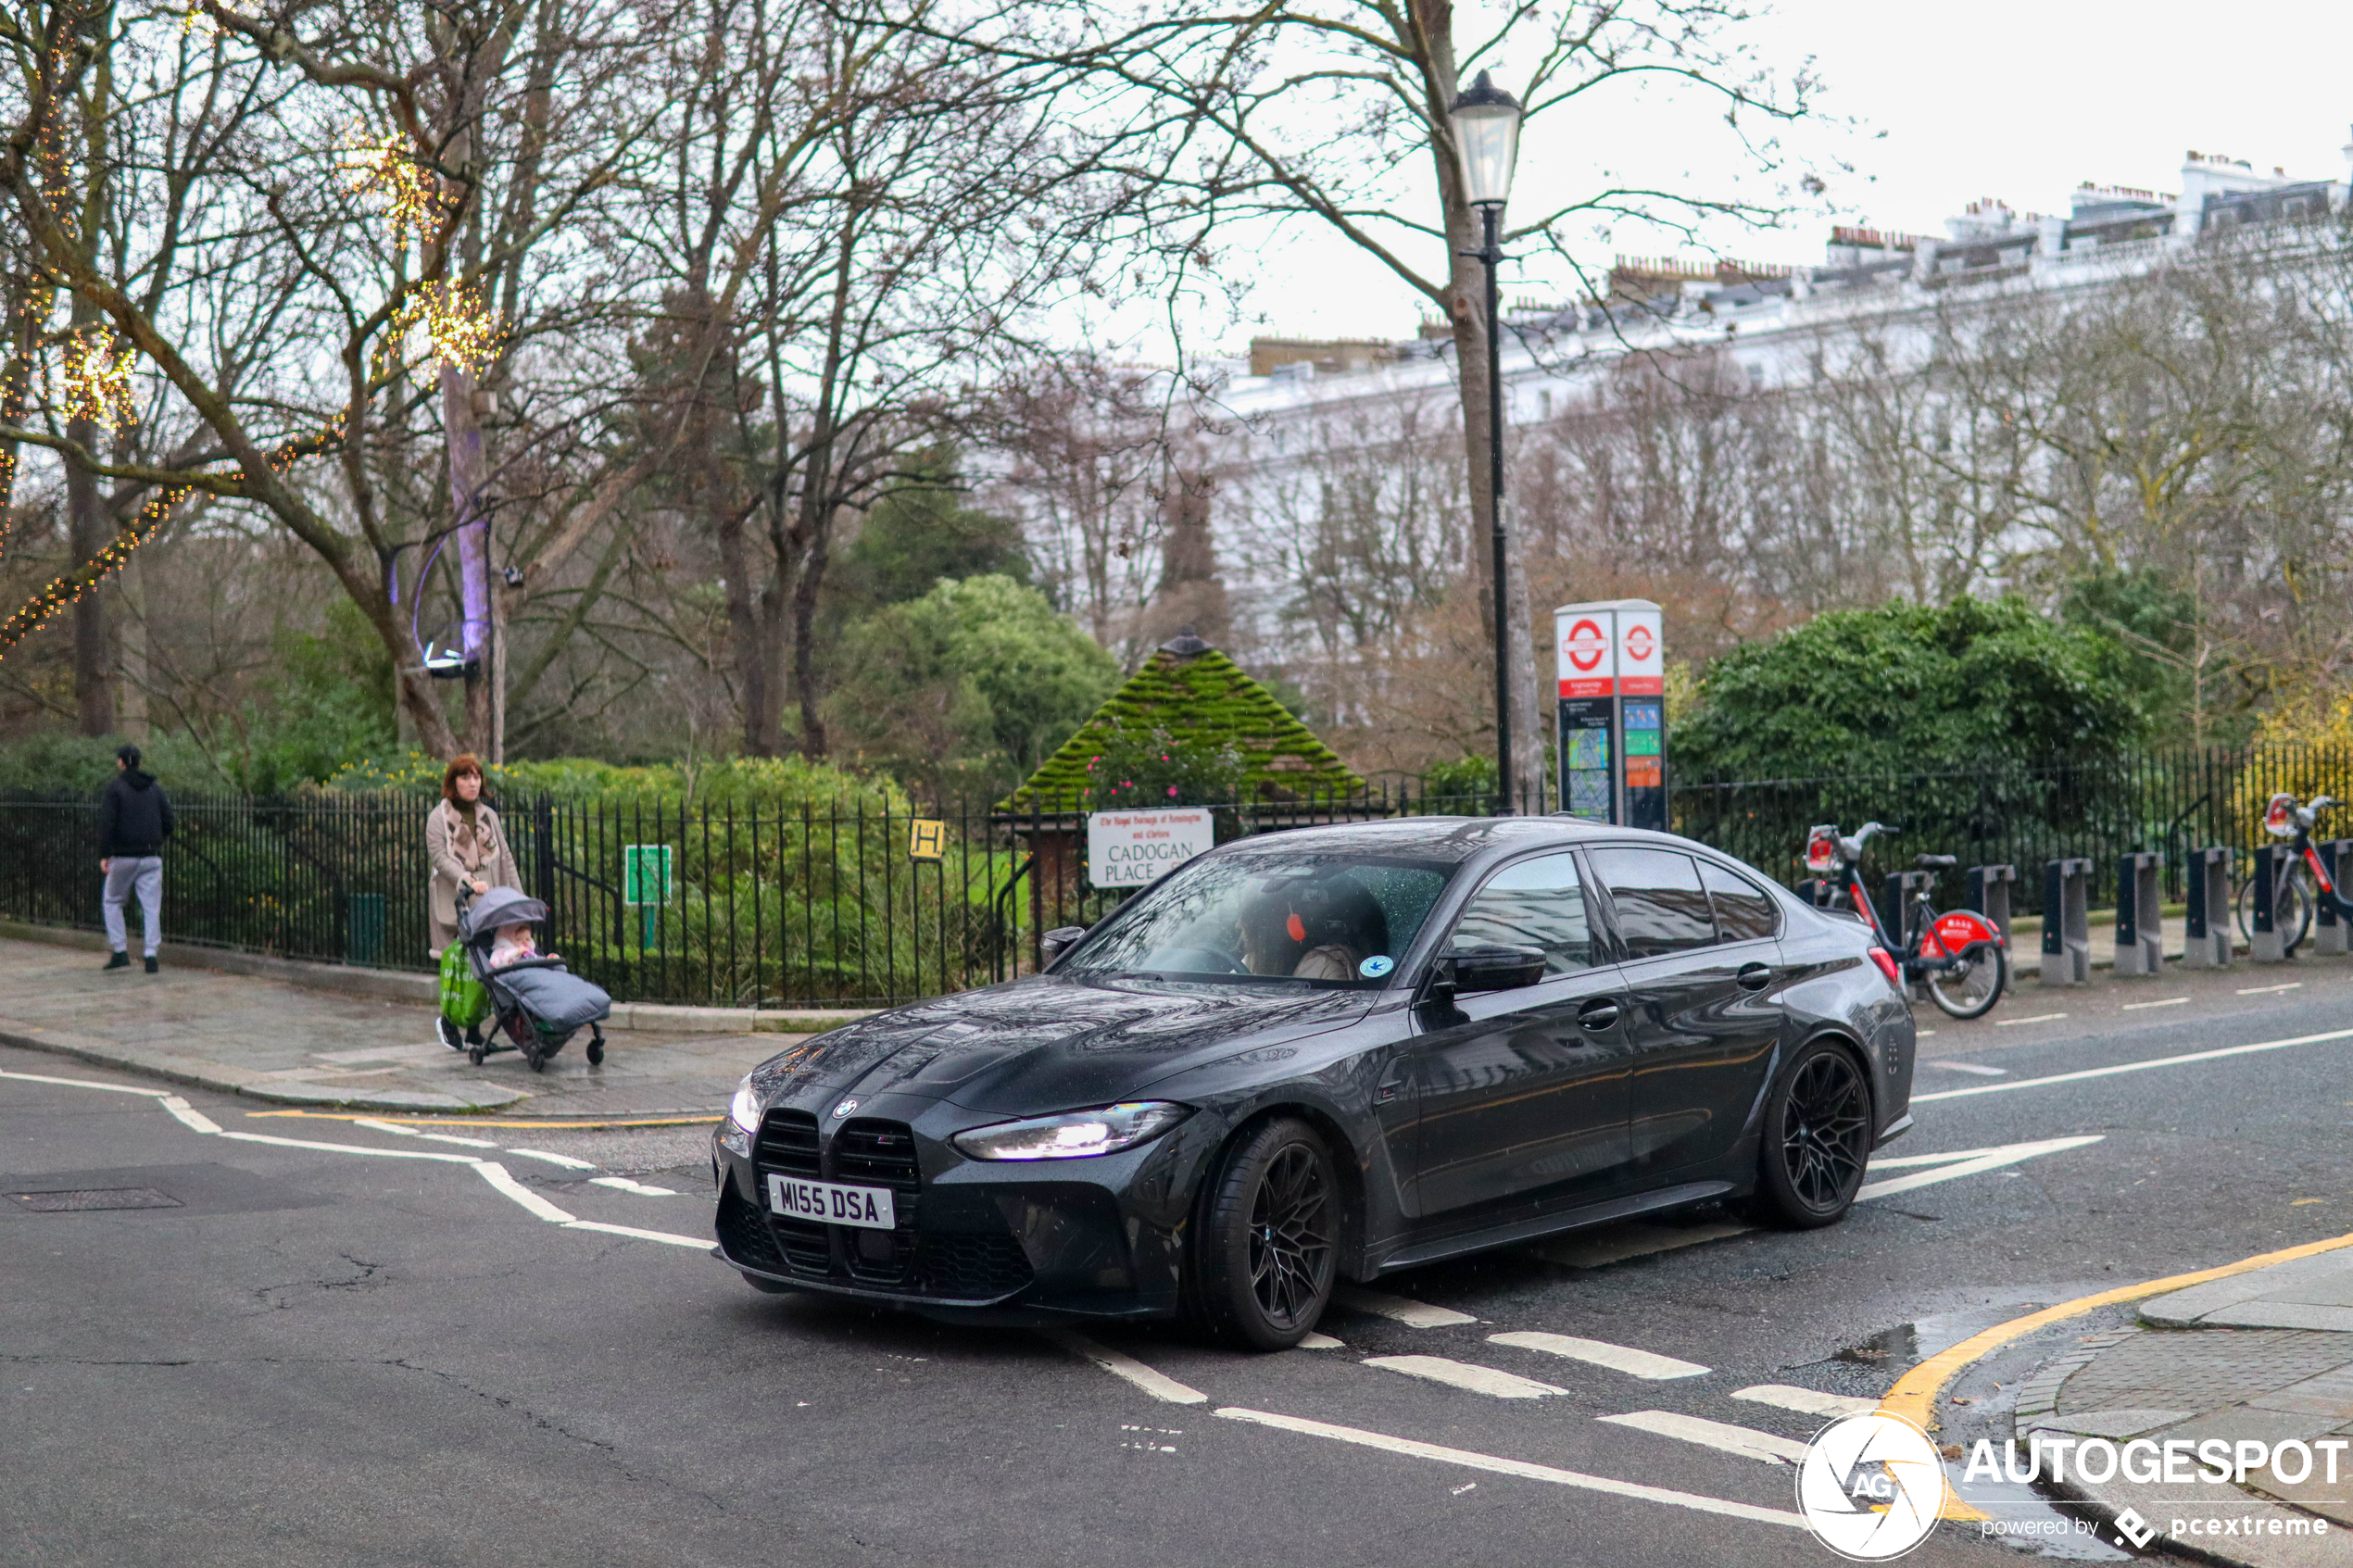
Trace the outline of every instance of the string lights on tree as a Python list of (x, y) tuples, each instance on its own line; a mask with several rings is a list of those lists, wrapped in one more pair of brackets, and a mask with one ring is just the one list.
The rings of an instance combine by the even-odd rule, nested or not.
[(418, 284), (396, 318), (393, 342), (421, 378), (445, 365), (477, 375), (490, 365), (505, 334), (497, 313), (484, 300), (479, 290), (454, 281), (430, 281)]
[(337, 148), (337, 167), (352, 194), (379, 201), (396, 247), (404, 245), (409, 235), (426, 235), (434, 229), (452, 205), (441, 191), (437, 178), (420, 163), (397, 135), (372, 137), (356, 130), (342, 140)]
[(55, 399), (67, 420), (86, 420), (119, 433), (129, 430), (137, 423), (137, 404), (132, 380), (134, 352), (131, 344), (118, 344), (111, 332), (102, 326), (88, 326), (69, 334), (62, 347), (62, 395)]

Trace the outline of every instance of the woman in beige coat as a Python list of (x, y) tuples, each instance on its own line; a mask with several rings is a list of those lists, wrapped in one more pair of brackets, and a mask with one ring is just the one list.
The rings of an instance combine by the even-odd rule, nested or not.
[(448, 763), (443, 783), (443, 800), (428, 814), (425, 841), (432, 872), (429, 903), (429, 942), (434, 960), (457, 935), (459, 914), (456, 898), (461, 883), (476, 897), (494, 886), (519, 887), (519, 874), (497, 813), (482, 797), (484, 775), (476, 758), (462, 754)]

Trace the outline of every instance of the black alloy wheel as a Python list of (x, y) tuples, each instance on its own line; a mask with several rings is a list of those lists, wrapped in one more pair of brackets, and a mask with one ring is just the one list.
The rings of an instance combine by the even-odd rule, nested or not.
[(1242, 1348), (1277, 1349), (1294, 1347), (1313, 1330), (1330, 1298), (1335, 1277), (1335, 1235), (1340, 1209), (1337, 1179), (1324, 1140), (1306, 1123), (1288, 1118), (1269, 1122), (1237, 1141), (1205, 1188), (1194, 1236), (1189, 1296), (1192, 1313), (1215, 1337)]
[(1862, 1066), (1844, 1047), (1824, 1040), (1804, 1049), (1787, 1070), (1768, 1110), (1756, 1206), (1765, 1221), (1787, 1228), (1815, 1228), (1834, 1223), (1846, 1212), (1862, 1183), (1871, 1146), (1871, 1098)]

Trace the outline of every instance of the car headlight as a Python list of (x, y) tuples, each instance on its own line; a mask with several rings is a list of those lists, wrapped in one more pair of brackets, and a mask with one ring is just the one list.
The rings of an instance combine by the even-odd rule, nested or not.
[(1000, 1123), (956, 1134), (951, 1140), (963, 1154), (984, 1160), (1025, 1160), (1080, 1158), (1116, 1152), (1142, 1143), (1173, 1127), (1192, 1112), (1190, 1107), (1166, 1102), (1128, 1102), (1098, 1109)]
[(758, 1133), (762, 1112), (759, 1096), (753, 1085), (751, 1075), (747, 1074), (733, 1097), (728, 1110), (729, 1121), (747, 1134)]

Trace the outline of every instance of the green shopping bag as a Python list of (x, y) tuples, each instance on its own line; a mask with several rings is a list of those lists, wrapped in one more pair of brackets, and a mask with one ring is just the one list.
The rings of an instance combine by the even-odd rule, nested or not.
[(451, 941), (441, 955), (439, 975), (439, 1006), (442, 1016), (458, 1028), (472, 1029), (490, 1013), (490, 999), (484, 986), (472, 975), (462, 942)]

